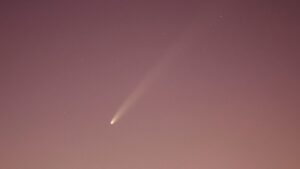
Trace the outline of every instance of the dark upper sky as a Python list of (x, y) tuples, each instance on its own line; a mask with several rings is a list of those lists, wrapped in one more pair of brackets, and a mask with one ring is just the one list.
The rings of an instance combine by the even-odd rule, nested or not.
[[(300, 169), (300, 139), (300, 67), (300, 12), (296, 1), (277, 1), (257, 0), (242, 1), (234, 0), (178, 1), (172, 0), (126, 1), (116, 0), (80, 1), (54, 0), (52, 1), (1, 1), (0, 8), (0, 141), (0, 168), (9, 169), (169, 169)], [(123, 102), (132, 94), (147, 75), (164, 57), (169, 57), (151, 83), (123, 117), (113, 127), (109, 122)]]

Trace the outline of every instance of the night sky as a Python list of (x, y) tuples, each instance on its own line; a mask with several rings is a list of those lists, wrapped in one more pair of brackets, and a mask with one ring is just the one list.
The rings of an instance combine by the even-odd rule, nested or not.
[[(297, 1), (259, 0), (197, 0), (193, 1), (183, 0), (76, 0), (22, 1), (0, 1), (0, 169), (300, 169), (300, 6)], [(138, 93), (122, 117), (113, 125), (109, 123), (123, 104), (129, 105), (128, 100)]]

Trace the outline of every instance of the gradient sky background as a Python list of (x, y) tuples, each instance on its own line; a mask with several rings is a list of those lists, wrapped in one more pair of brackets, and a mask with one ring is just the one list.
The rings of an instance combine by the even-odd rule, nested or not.
[[(0, 86), (0, 168), (7, 169), (300, 169), (300, 46), (300, 13), (297, 1), (283, 1), (250, 0), (246, 1), (230, 0), (183, 1), (169, 0), (134, 1), (106, 0), (81, 1), (54, 0), (50, 1), (1, 1), (0, 8)], [(108, 124), (119, 107), (156, 63), (166, 55), (170, 55), (171, 59), (166, 68), (162, 69), (155, 81), (121, 120), (114, 125)]]

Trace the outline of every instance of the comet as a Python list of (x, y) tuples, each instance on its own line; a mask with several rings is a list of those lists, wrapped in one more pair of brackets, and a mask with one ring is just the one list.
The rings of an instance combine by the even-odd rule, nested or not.
[(170, 46), (163, 57), (160, 59), (156, 65), (154, 65), (152, 69), (150, 69), (135, 89), (125, 100), (117, 110), (110, 122), (110, 125), (114, 125), (116, 123), (132, 108), (147, 90), (169, 66), (174, 57), (180, 55), (183, 50), (188, 43), (186, 42), (194, 36), (190, 32), (194, 29), (187, 29), (182, 35), (179, 42), (178, 40)]
[(111, 125), (115, 124), (121, 118), (140, 98), (145, 92), (153, 83), (158, 77), (159, 75), (162, 71), (162, 69), (166, 67), (169, 57), (163, 57), (159, 62), (159, 63), (150, 70), (148, 72), (132, 93), (130, 94), (122, 104), (115, 114), (110, 122)]

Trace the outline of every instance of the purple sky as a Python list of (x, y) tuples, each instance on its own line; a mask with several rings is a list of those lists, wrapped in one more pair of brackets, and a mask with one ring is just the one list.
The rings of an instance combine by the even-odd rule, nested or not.
[[(295, 1), (250, 0), (246, 1), (230, 0), (182, 1), (170, 0), (128, 1), (114, 0), (82, 1), (54, 0), (50, 1), (1, 1), (0, 6), (0, 128), (0, 168), (7, 169), (300, 169), (300, 163), (300, 46), (300, 19), (299, 4)], [(143, 80), (147, 74), (165, 56), (170, 56), (168, 62), (153, 82), (122, 118), (113, 126), (108, 123), (121, 105)]]

